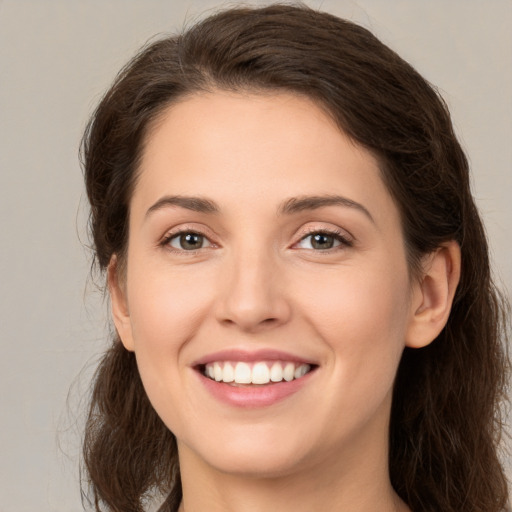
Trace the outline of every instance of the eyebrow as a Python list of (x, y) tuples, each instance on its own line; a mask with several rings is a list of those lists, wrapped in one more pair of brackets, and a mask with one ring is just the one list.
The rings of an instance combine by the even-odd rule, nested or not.
[[(337, 195), (317, 195), (315, 196), (307, 196), (293, 197), (286, 200), (278, 209), (278, 215), (291, 215), (299, 212), (318, 209), (330, 206), (341, 206), (355, 209), (361, 212), (374, 223), (376, 222), (369, 211), (361, 204), (348, 198)], [(146, 217), (152, 213), (167, 207), (179, 207), (196, 212), (210, 214), (216, 214), (220, 212), (219, 206), (212, 200), (200, 197), (175, 195), (162, 197), (149, 208), (146, 213)]]
[(303, 211), (317, 209), (330, 206), (341, 206), (355, 209), (361, 212), (374, 223), (376, 222), (370, 213), (362, 204), (345, 197), (337, 195), (322, 195), (320, 196), (304, 196), (291, 198), (284, 202), (280, 208), (278, 213), (287, 215)]
[(204, 198), (199, 197), (181, 196), (164, 196), (152, 205), (146, 212), (146, 217), (150, 214), (158, 210), (160, 210), (166, 207), (179, 207), (201, 213), (207, 213), (214, 214), (219, 213), (220, 209), (214, 201)]

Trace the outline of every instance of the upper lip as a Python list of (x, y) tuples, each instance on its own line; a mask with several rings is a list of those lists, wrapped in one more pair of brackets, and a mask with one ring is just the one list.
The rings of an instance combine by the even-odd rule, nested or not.
[(292, 354), (287, 352), (271, 349), (246, 350), (240, 349), (227, 349), (208, 354), (202, 357), (193, 362), (191, 366), (199, 366), (220, 361), (237, 361), (246, 362), (269, 361), (282, 361), (293, 362), (301, 364), (316, 364), (315, 362), (300, 356)]

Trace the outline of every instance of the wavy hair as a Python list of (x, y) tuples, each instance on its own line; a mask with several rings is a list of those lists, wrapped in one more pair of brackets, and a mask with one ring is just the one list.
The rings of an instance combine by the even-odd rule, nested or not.
[[(87, 192), (91, 207), (90, 228), (98, 268), (104, 272), (113, 254), (122, 260), (126, 250), (129, 206), (146, 135), (159, 115), (171, 104), (199, 91), (284, 91), (306, 96), (323, 108), (346, 134), (377, 157), (385, 184), (399, 208), (410, 268), (417, 273), (419, 259), (450, 239), (459, 242), (462, 255), (461, 277), (448, 323), (437, 339), (425, 348), (404, 350), (395, 383), (389, 437), (389, 473), (395, 490), (414, 512), (500, 512), (507, 502), (507, 483), (498, 455), (509, 363), (506, 348), (507, 310), (492, 281), (485, 231), (471, 194), (467, 160), (455, 136), (448, 109), (437, 91), (402, 59), (367, 30), (351, 22), (303, 6), (273, 5), (262, 8), (234, 8), (212, 15), (181, 34), (150, 43), (121, 71), (93, 114), (85, 133), (81, 150)], [(154, 493), (169, 496), (160, 511), (176, 511), (182, 496), (176, 442), (150, 404), (139, 377), (134, 355), (124, 349), (117, 335), (113, 337), (111, 348), (105, 353), (95, 376), (83, 447), (84, 467), (95, 511), (140, 512)]]

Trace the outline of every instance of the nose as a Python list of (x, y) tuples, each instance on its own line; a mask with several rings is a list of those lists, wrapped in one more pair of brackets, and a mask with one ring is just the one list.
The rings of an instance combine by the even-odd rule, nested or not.
[(225, 262), (225, 267), (220, 278), (218, 300), (216, 311), (218, 321), (225, 325), (237, 326), (241, 330), (247, 332), (256, 332), (272, 328), (286, 323), (291, 315), (291, 306), (286, 294), (284, 275), (270, 255), (248, 250), (244, 254), (239, 253), (228, 261)]

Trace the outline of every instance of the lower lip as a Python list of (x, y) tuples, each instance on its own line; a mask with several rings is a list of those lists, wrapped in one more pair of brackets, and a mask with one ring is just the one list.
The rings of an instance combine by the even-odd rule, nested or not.
[(251, 408), (266, 407), (282, 401), (299, 391), (309, 380), (314, 371), (311, 371), (304, 376), (289, 382), (285, 381), (277, 383), (265, 385), (259, 385), (239, 387), (222, 382), (218, 382), (198, 373), (201, 381), (207, 390), (218, 400), (232, 406), (246, 408)]

